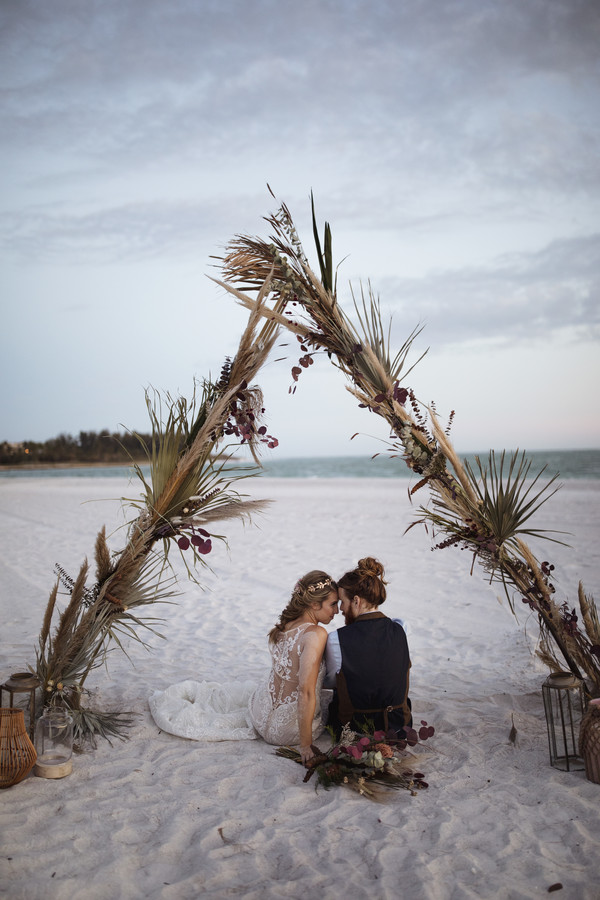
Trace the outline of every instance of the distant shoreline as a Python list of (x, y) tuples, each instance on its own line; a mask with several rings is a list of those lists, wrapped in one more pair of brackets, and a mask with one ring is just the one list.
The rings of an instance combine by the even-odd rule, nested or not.
[(129, 468), (135, 465), (143, 465), (148, 463), (146, 457), (138, 460), (105, 462), (99, 461), (93, 462), (89, 461), (85, 462), (81, 461), (46, 463), (26, 463), (15, 465), (6, 465), (0, 464), (0, 471), (41, 470), (69, 469), (82, 468)]
[[(381, 455), (376, 457), (360, 456), (270, 458), (263, 461), (262, 476), (274, 478), (306, 479), (321, 478), (416, 478), (415, 474), (398, 459)], [(133, 459), (104, 461), (100, 460), (92, 461), (79, 460), (44, 462), (33, 460), (18, 464), (6, 462), (0, 463), (0, 479), (31, 478), (43, 476), (47, 478), (58, 477), (65, 478), (86, 475), (92, 478), (101, 477), (109, 478), (131, 476), (136, 465), (146, 472), (150, 462), (146, 457), (137, 457)], [(565, 480), (589, 479), (600, 483), (600, 450), (572, 450), (568, 451), (531, 452), (526, 458), (526, 465), (532, 467), (527, 476), (530, 480), (541, 475), (544, 481), (558, 474), (561, 483)], [(252, 467), (250, 459), (235, 457), (230, 462), (235, 466)], [(472, 466), (474, 472), (479, 472), (475, 455), (462, 457)], [(507, 480), (510, 461), (504, 464), (503, 477)], [(502, 456), (496, 456), (496, 467), (501, 464)], [(483, 465), (490, 465), (484, 456)]]

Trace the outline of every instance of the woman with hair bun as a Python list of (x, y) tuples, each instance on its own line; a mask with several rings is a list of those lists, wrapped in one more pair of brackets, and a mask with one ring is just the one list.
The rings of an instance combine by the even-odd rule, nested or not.
[(373, 557), (360, 559), (356, 568), (345, 573), (338, 581), (338, 594), (346, 625), (329, 635), (326, 654), (327, 670), (325, 684), (335, 688), (333, 699), (329, 707), (328, 723), (339, 733), (345, 723), (358, 730), (371, 723), (378, 730), (401, 732), (404, 726), (412, 726), (411, 705), (408, 697), (410, 658), (406, 636), (402, 621), (388, 618), (378, 609), (386, 600), (386, 584), (383, 565)]
[(295, 585), (290, 600), (280, 616), (279, 621), (269, 633), (269, 647), (272, 659), (272, 666), (267, 680), (256, 689), (249, 702), (250, 721), (257, 732), (268, 743), (280, 745), (299, 745), (302, 761), (306, 762), (313, 754), (311, 747), (313, 741), (323, 729), (320, 707), (320, 692), (325, 672), (323, 656), (327, 640), (327, 632), (321, 626), (330, 623), (338, 610), (337, 585), (326, 572), (315, 570), (305, 575)]

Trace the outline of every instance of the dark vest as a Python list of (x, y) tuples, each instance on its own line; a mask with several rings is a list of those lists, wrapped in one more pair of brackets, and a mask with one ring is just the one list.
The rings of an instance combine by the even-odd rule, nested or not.
[(337, 677), (337, 687), (330, 709), (329, 723), (339, 732), (341, 725), (349, 722), (354, 729), (360, 730), (361, 725), (373, 722), (374, 730), (399, 730), (405, 725), (412, 725), (412, 720), (408, 695), (410, 659), (406, 636), (403, 627), (377, 611), (359, 617), (355, 622), (338, 630), (338, 634), (342, 658), (341, 670)]

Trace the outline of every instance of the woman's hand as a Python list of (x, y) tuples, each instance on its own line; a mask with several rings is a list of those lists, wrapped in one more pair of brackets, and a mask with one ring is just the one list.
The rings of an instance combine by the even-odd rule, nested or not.
[(310, 759), (312, 759), (315, 755), (314, 751), (312, 746), (300, 746), (300, 752), (302, 764), (306, 765)]

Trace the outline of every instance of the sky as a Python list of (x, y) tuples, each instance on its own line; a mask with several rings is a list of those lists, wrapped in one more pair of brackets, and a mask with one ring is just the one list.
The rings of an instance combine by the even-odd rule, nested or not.
[[(247, 313), (207, 276), (219, 277), (218, 257), (235, 234), (269, 235), (263, 217), (278, 208), (266, 185), (287, 204), (313, 262), (310, 195), (313, 190), (319, 221), (331, 224), (340, 302), (351, 313), (351, 293), (370, 284), (391, 324), (392, 345), (397, 348), (419, 326), (411, 361), (428, 351), (404, 382), (425, 404), (434, 401), (443, 422), (455, 410), (452, 438), (458, 450), (600, 448), (600, 221), (600, 4), (593, 0), (222, 0), (1, 0), (0, 5), (0, 392), (0, 441), (40, 440), (92, 430), (149, 430), (145, 394), (149, 389), (191, 396), (194, 380), (218, 375), (225, 357), (234, 355)], [(382, 450), (388, 435), (385, 423), (356, 405), (338, 371), (324, 358), (305, 372), (292, 396), (290, 371), (298, 353), (281, 346), (257, 379), (264, 392), (268, 431), (279, 439), (279, 457), (370, 454)]]

